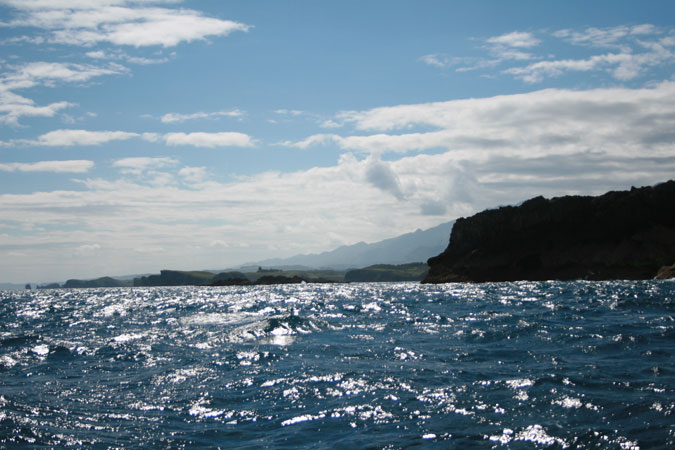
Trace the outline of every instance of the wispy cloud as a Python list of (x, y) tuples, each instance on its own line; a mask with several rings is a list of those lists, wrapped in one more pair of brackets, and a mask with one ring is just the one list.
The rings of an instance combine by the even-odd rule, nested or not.
[(122, 169), (123, 173), (141, 174), (142, 173), (149, 170), (155, 170), (179, 164), (177, 160), (169, 157), (128, 157), (130, 158), (125, 158), (114, 161), (113, 166)]
[(252, 138), (246, 134), (237, 132), (218, 132), (214, 133), (200, 132), (194, 132), (190, 133), (166, 133), (163, 138), (168, 146), (189, 146), (213, 148), (220, 147), (252, 147), (254, 144)]
[(36, 105), (34, 101), (8, 91), (3, 91), (0, 85), (0, 124), (19, 126), (19, 120), (23, 117), (53, 117), (60, 111), (75, 105), (67, 101), (55, 102), (47, 105), (41, 106)]
[(186, 146), (214, 148), (219, 147), (250, 147), (254, 145), (254, 139), (247, 134), (236, 132), (198, 132), (186, 133), (178, 132), (162, 134), (149, 132), (141, 133), (121, 131), (94, 131), (79, 129), (60, 129), (43, 134), (32, 140), (21, 139), (2, 142), (4, 146), (28, 145), (35, 146), (58, 147), (83, 146), (98, 146), (111, 142), (139, 138), (149, 142), (162, 143), (171, 146)]
[(92, 131), (77, 129), (63, 129), (51, 131), (40, 136), (34, 141), (25, 141), (26, 144), (42, 146), (85, 146), (100, 145), (109, 142), (119, 140), (127, 140), (139, 136), (137, 133), (118, 131)]
[(274, 113), (279, 115), (294, 116), (299, 116), (304, 114), (305, 112), (301, 110), (291, 109), (278, 109), (274, 111)]
[(143, 57), (130, 55), (118, 49), (108, 51), (98, 50), (87, 52), (85, 55), (93, 59), (104, 60), (112, 60), (125, 61), (132, 64), (144, 65), (159, 64), (169, 62), (169, 57)]
[(487, 39), (486, 42), (493, 45), (508, 47), (523, 48), (530, 48), (536, 46), (540, 43), (539, 39), (535, 38), (533, 34), (529, 32), (523, 32), (516, 31)]
[(623, 41), (627, 38), (631, 37), (660, 34), (661, 32), (656, 26), (649, 24), (643, 24), (634, 26), (622, 26), (603, 28), (590, 27), (580, 31), (568, 29), (559, 30), (553, 33), (554, 36), (576, 45), (583, 45), (595, 47), (599, 47), (620, 48), (629, 51), (630, 47)]
[(5, 66), (8, 70), (0, 75), (0, 122), (9, 125), (18, 126), (21, 117), (52, 117), (62, 110), (74, 106), (72, 102), (64, 101), (56, 102), (42, 106), (36, 105), (34, 101), (16, 93), (16, 90), (27, 89), (42, 85), (51, 87), (61, 83), (84, 83), (101, 76), (126, 73), (126, 68), (115, 64), (104, 67), (91, 65), (62, 63), (36, 62)]
[[(538, 31), (537, 33), (516, 31), (478, 41), (483, 43), (481, 48), (489, 54), (484, 57), (462, 57), (439, 54), (431, 54), (421, 57), (420, 61), (431, 66), (444, 69), (453, 68), (456, 72), (483, 70), (499, 68), (500, 73), (510, 75), (529, 83), (538, 83), (552, 77), (557, 77), (570, 73), (588, 72), (605, 73), (615, 80), (623, 81), (632, 80), (648, 72), (653, 68), (674, 63), (675, 29), (663, 29), (650, 24), (643, 24), (634, 26), (621, 26), (605, 28), (589, 28), (582, 30), (565, 29), (552, 32)], [(556, 58), (545, 46), (551, 39), (558, 44), (564, 43), (578, 47), (583, 47), (587, 55), (576, 58)], [(604, 53), (597, 53), (597, 49), (602, 49)]]
[(206, 16), (195, 10), (155, 7), (145, 7), (144, 3), (176, 3), (166, 1), (140, 2), (132, 0), (107, 1), (101, 0), (66, 2), (62, 1), (22, 0), (2, 0), (0, 2), (15, 9), (18, 15), (4, 24), (8, 26), (19, 27), (33, 27), (47, 31), (47, 40), (52, 43), (89, 46), (100, 43), (105, 43), (135, 47), (154, 46), (172, 47), (184, 42), (189, 42), (220, 36), (226, 36), (236, 31), (248, 31), (251, 27), (243, 23)]
[(511, 74), (529, 83), (539, 82), (546, 78), (560, 76), (568, 72), (575, 72), (606, 71), (614, 78), (618, 80), (629, 80), (634, 79), (650, 67), (662, 64), (666, 61), (675, 59), (675, 52), (662, 48), (655, 51), (640, 54), (626, 53), (611, 53), (593, 56), (586, 59), (573, 59), (546, 61), (541, 61), (522, 67), (516, 67), (504, 70), (504, 73)]
[[(235, 31), (247, 32), (251, 27), (243, 23), (207, 16), (191, 9), (167, 7), (181, 2), (172, 0), (92, 0), (88, 1), (0, 0), (0, 5), (6, 6), (13, 14), (0, 23), (3, 28), (13, 28), (21, 32), (30, 28), (31, 35), (10, 37), (1, 42), (5, 45), (56, 44), (97, 47), (85, 53), (88, 57), (103, 63), (98, 65), (69, 62), (34, 61), (25, 63), (5, 64), (0, 75), (0, 124), (19, 126), (22, 117), (52, 117), (59, 111), (74, 105), (71, 101), (63, 101), (41, 105), (16, 93), (16, 91), (41, 86), (54, 87), (64, 83), (87, 83), (98, 77), (129, 73), (129, 68), (119, 63), (144, 65), (162, 63), (169, 60), (173, 53), (167, 55), (163, 49), (194, 41), (226, 36)], [(152, 55), (134, 55), (115, 47), (122, 46), (128, 48), (161, 47)]]
[(83, 173), (87, 172), (94, 167), (94, 162), (87, 160), (69, 160), (65, 161), (42, 161), (30, 163), (20, 163), (16, 162), (12, 163), (0, 163), (0, 171), (11, 172), (42, 172), (65, 173)]
[(203, 119), (211, 119), (219, 117), (231, 117), (236, 118), (244, 116), (244, 112), (238, 109), (228, 111), (200, 112), (188, 114), (172, 113), (168, 113), (162, 116), (160, 120), (164, 123), (178, 123), (190, 120)]
[(54, 86), (56, 82), (69, 83), (80, 83), (89, 81), (93, 78), (108, 75), (127, 73), (127, 69), (120, 65), (112, 64), (106, 67), (84, 64), (66, 63), (44, 62), (36, 62), (26, 63), (21, 65), (11, 66), (11, 71), (2, 75), (0, 81), (5, 89), (10, 90), (30, 88), (39, 85)]

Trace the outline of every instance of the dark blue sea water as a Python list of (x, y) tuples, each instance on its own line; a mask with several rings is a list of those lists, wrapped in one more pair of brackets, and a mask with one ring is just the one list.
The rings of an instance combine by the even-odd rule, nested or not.
[(645, 282), (561, 282), (427, 285), (400, 283), (211, 288), (199, 287), (24, 291), (0, 291), (0, 447), (87, 448), (423, 448), (478, 449), (499, 448), (662, 449), (675, 447), (675, 281)]

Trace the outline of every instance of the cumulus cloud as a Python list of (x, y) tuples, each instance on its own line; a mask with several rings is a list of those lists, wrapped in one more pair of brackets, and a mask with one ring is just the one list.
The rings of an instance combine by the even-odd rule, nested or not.
[(83, 173), (87, 172), (94, 167), (94, 162), (87, 160), (69, 160), (65, 161), (42, 161), (30, 163), (20, 163), (16, 162), (10, 163), (0, 163), (0, 171), (11, 172), (42, 172), (65, 173)]
[(33, 27), (48, 31), (47, 40), (53, 43), (89, 46), (100, 43), (137, 47), (152, 46), (172, 47), (184, 42), (189, 42), (220, 36), (226, 36), (235, 31), (248, 31), (250, 26), (242, 23), (206, 16), (195, 10), (158, 7), (151, 4), (172, 3), (176, 2), (142, 2), (131, 0), (121, 1), (32, 1), (2, 0), (1, 2), (15, 9), (17, 17), (5, 23), (6, 26), (23, 27)]
[(384, 191), (389, 193), (400, 200), (404, 198), (397, 174), (392, 169), (388, 163), (382, 161), (378, 158), (371, 158), (368, 162), (365, 169), (365, 179), (374, 186)]

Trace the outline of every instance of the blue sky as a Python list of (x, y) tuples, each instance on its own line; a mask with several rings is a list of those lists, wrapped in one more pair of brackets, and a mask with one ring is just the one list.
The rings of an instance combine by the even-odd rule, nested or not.
[(675, 174), (675, 6), (672, 1), (304, 1), (0, 0), (0, 282), (36, 282), (181, 269), (224, 268), (255, 260), (329, 250), (340, 245), (376, 241), (538, 195), (593, 194), (662, 182)]

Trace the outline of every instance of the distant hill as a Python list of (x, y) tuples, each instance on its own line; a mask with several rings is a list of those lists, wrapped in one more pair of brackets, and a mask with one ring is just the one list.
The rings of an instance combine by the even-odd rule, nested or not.
[(408, 263), (410, 264), (396, 265), (381, 264), (357, 269), (353, 269), (346, 272), (344, 279), (347, 282), (381, 282), (404, 281), (421, 281), (428, 274), (428, 265), (425, 263)]
[(287, 258), (270, 259), (248, 264), (246, 266), (280, 267), (299, 266), (310, 268), (329, 268), (340, 270), (369, 266), (379, 264), (387, 264), (396, 265), (414, 262), (422, 262), (442, 252), (447, 247), (454, 220), (426, 230), (420, 230), (370, 244), (363, 242), (347, 246), (342, 246), (334, 250), (316, 254), (298, 255)]
[(0, 283), (0, 290), (21, 290), (25, 289), (25, 284), (9, 283)]

